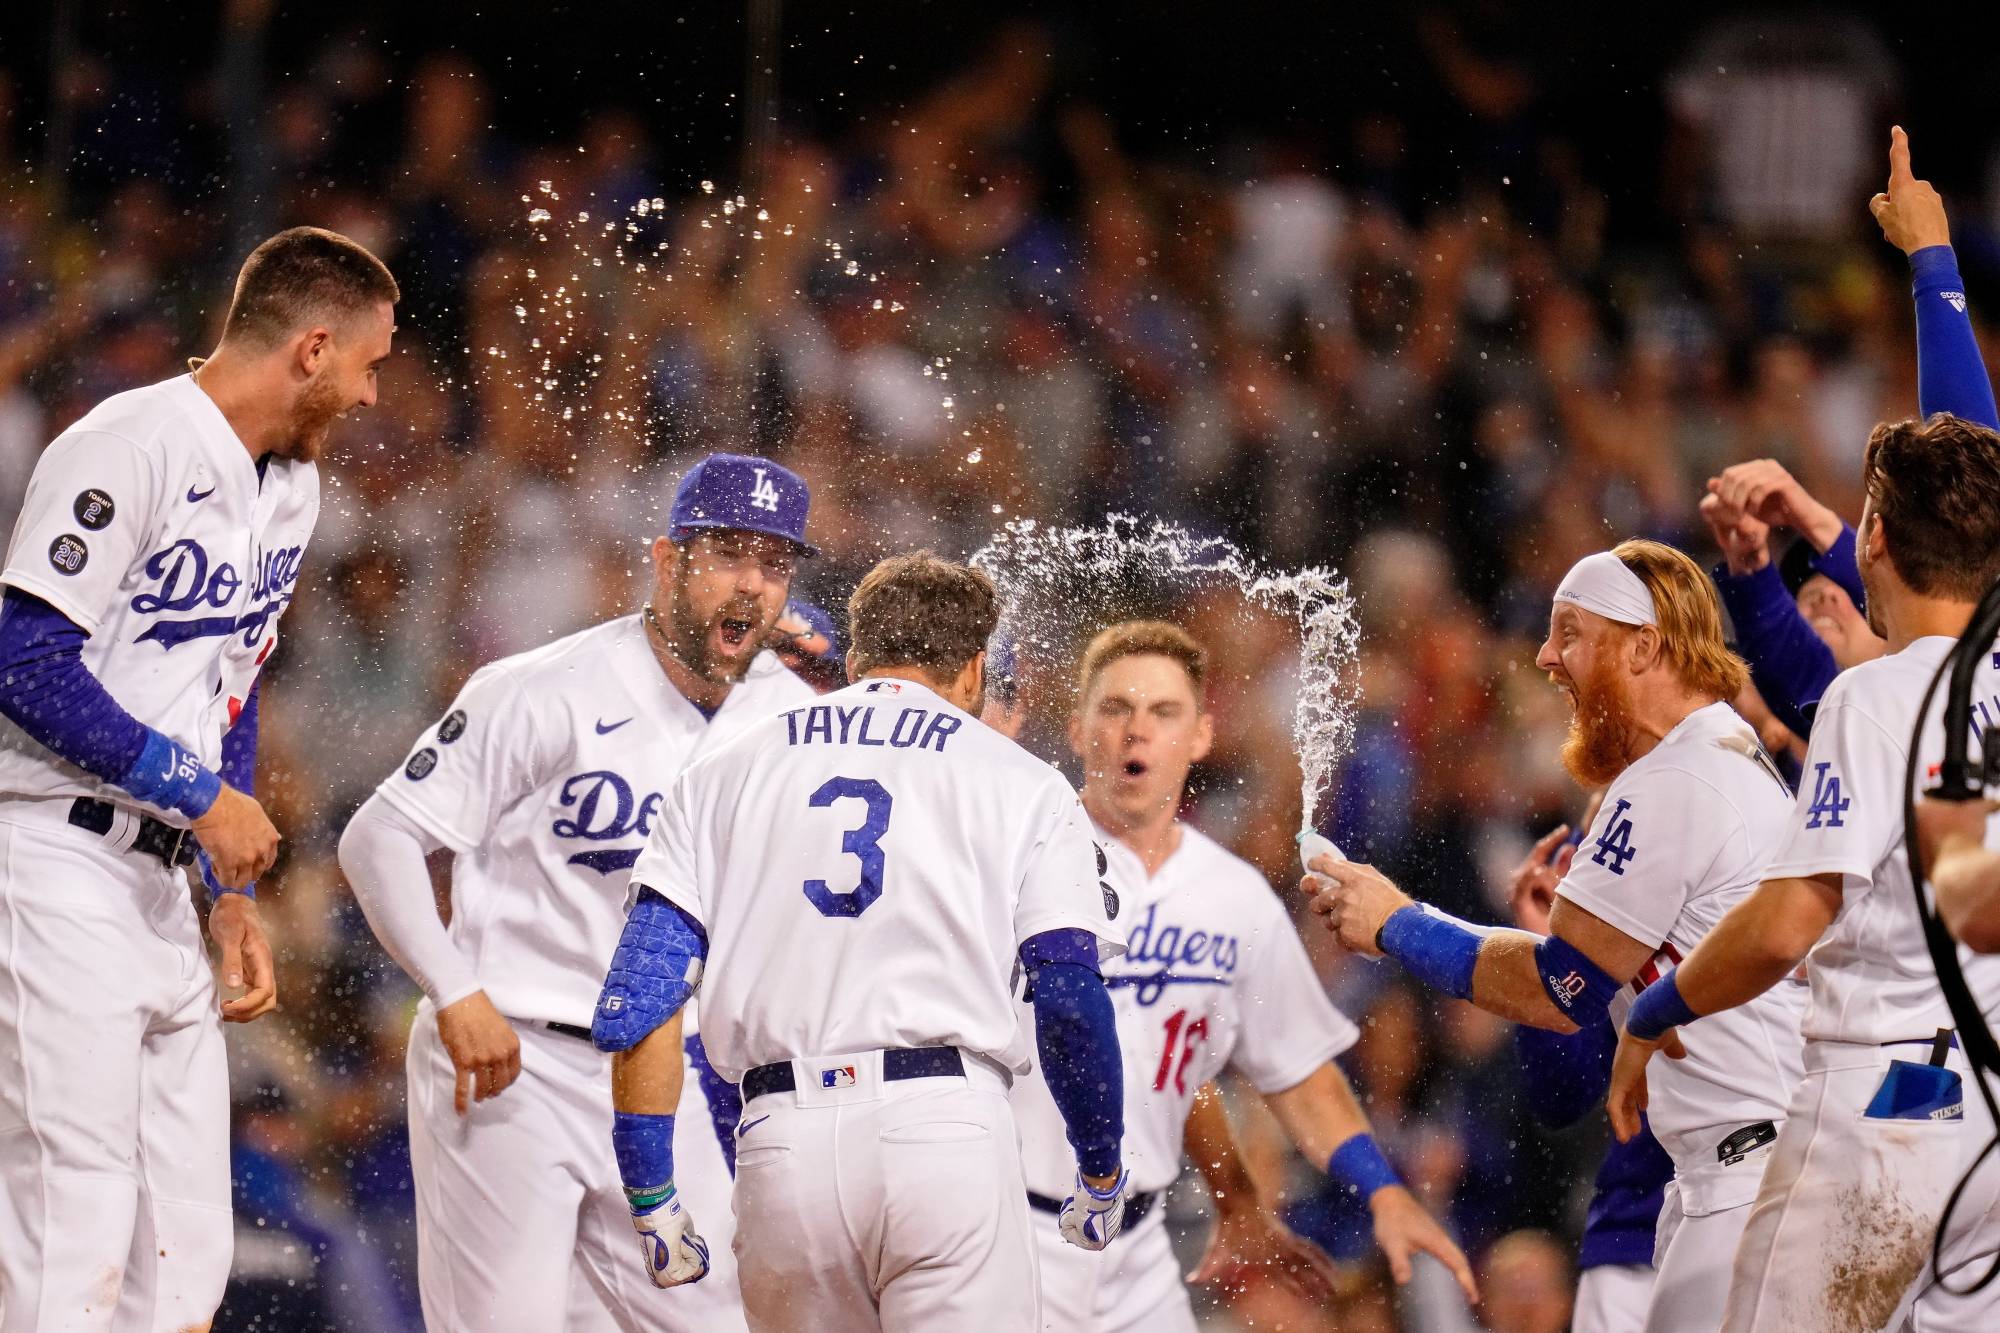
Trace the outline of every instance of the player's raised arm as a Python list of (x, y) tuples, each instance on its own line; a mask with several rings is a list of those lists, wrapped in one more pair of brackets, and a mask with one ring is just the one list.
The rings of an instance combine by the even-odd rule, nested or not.
[(2000, 414), (1970, 321), (1965, 290), (1956, 262), (1942, 199), (1928, 181), (1914, 177), (1908, 136), (1899, 125), (1891, 130), (1888, 186), (1870, 200), (1870, 208), (1888, 242), (1904, 252), (1911, 262), (1917, 338), (1920, 413), (1925, 417), (1944, 411), (1991, 428), (2000, 428)]

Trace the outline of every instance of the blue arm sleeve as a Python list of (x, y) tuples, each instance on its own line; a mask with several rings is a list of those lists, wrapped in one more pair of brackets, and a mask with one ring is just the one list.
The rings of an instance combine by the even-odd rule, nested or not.
[(1112, 1004), (1097, 966), (1095, 943), (1086, 931), (1061, 929), (1034, 936), (1022, 945), (1021, 958), (1030, 978), (1038, 1050), (1044, 1079), (1061, 1114), (1082, 1175), (1102, 1177), (1118, 1174), (1123, 1130), (1123, 1068)]
[(1740, 650), (1751, 670), (1752, 680), (1775, 715), (1798, 736), (1807, 737), (1818, 702), (1839, 671), (1832, 653), (1799, 613), (1774, 562), (1753, 574), (1733, 575), (1722, 565), (1713, 570), (1718, 591), (1734, 625)]
[(2000, 414), (1967, 312), (1964, 287), (1951, 246), (1945, 245), (1921, 249), (1910, 256), (1918, 354), (1919, 403), (1922, 416), (1944, 412), (2000, 430)]
[(593, 1016), (592, 1037), (597, 1048), (608, 1053), (629, 1050), (680, 1011), (697, 989), (707, 948), (706, 933), (701, 924), (649, 886), (641, 885), (624, 927)]
[(1564, 1034), (1520, 1024), (1514, 1030), (1515, 1057), (1527, 1076), (1532, 1095), (1528, 1100), (1528, 1110), (1542, 1125), (1558, 1129), (1574, 1124), (1598, 1106), (1607, 1092), (1618, 1035), (1608, 1019), (1580, 1028), (1575, 1034)]
[(57, 756), (151, 803), (198, 819), (219, 795), (221, 779), (176, 742), (141, 723), (116, 702), (80, 659), (87, 633), (46, 602), (11, 587), (0, 601), (0, 713)]

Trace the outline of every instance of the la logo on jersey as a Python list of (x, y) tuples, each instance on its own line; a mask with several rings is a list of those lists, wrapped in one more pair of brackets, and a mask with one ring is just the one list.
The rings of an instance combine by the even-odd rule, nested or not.
[(824, 1069), (820, 1071), (822, 1088), (827, 1090), (851, 1087), (856, 1084), (856, 1072), (853, 1066), (844, 1066)]
[(1620, 798), (1605, 822), (1605, 832), (1595, 841), (1592, 862), (1609, 869), (1614, 875), (1623, 876), (1627, 864), (1637, 853), (1632, 844), (1632, 820), (1624, 814), (1631, 806), (1630, 800)]
[(766, 468), (754, 468), (755, 476), (755, 483), (750, 494), (751, 505), (776, 514), (779, 507), (779, 495), (775, 486), (768, 477)]
[(1810, 829), (1844, 827), (1843, 815), (1852, 803), (1851, 798), (1843, 798), (1840, 777), (1830, 772), (1832, 764), (1825, 762), (1815, 764), (1815, 785), (1812, 802), (1808, 808), (1809, 817), (1804, 827)]

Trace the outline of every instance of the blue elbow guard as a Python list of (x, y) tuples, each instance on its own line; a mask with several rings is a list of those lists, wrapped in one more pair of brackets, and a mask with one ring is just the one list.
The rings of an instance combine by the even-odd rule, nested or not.
[(1580, 1027), (1588, 1026), (1604, 1018), (1621, 985), (1585, 955), (1560, 937), (1548, 935), (1536, 946), (1535, 955), (1539, 977), (1551, 1001), (1570, 1019)]
[(705, 934), (698, 923), (651, 888), (642, 886), (624, 928), (593, 1017), (592, 1038), (597, 1048), (610, 1053), (630, 1049), (677, 1013), (696, 992), (707, 947)]

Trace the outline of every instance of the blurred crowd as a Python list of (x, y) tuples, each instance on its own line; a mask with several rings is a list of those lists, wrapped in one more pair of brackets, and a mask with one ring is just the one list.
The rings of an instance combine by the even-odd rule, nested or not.
[[(214, 79), (133, 116), (114, 56), (78, 50), (52, 86), (80, 155), (58, 176), (14, 169), (32, 155), (19, 95), (29, 67), (0, 68), (0, 505), (9, 522), (39, 448), (103, 395), (171, 375), (213, 342), (229, 275), (255, 238), (302, 221), (343, 230), (387, 259), (407, 294), (378, 407), (341, 425), (307, 569), (266, 677), (260, 793), (287, 841), (260, 898), (281, 952), (282, 1012), (233, 1039), (239, 1274), (218, 1329), (418, 1328), (401, 1054), (416, 993), (374, 944), (334, 865), (337, 831), (476, 665), (639, 605), (645, 553), (681, 468), (711, 448), (765, 452), (809, 478), (819, 559), (798, 592), (833, 609), (879, 555), (916, 546), (969, 555), (1008, 517), (1093, 523), (1112, 511), (1156, 515), (1236, 542), (1272, 565), (1334, 564), (1352, 580), (1364, 627), (1357, 746), (1316, 820), (1349, 851), (1456, 914), (1502, 920), (1506, 874), (1536, 836), (1582, 804), (1556, 760), (1567, 708), (1532, 666), (1553, 585), (1574, 558), (1636, 534), (1714, 556), (1695, 503), (1726, 464), (1772, 457), (1851, 520), (1868, 426), (1916, 411), (1915, 370), (1903, 260), (1876, 238), (1866, 212), (1903, 71), (1867, 28), (1834, 21), (1697, 31), (1656, 86), (1672, 128), (1646, 235), (1622, 235), (1604, 190), (1541, 108), (1558, 73), (1489, 34), (1434, 16), (1412, 21), (1441, 98), (1422, 120), (1376, 111), (1312, 135), (1244, 137), (1198, 157), (1132, 152), (1108, 110), (1055, 88), (1048, 32), (1003, 26), (981, 56), (892, 113), (820, 139), (790, 126), (744, 168), (717, 156), (710, 182), (661, 178), (649, 118), (609, 104), (561, 142), (502, 137), (492, 73), (451, 52), (394, 55), (344, 43), (277, 64), (260, 53), (253, 17), (228, 25)], [(1504, 1023), (1338, 955), (1316, 922), (1303, 931), (1335, 999), (1365, 1027), (1346, 1063), (1387, 1146), (1484, 1267), (1487, 1327), (1532, 1332), (1565, 1326), (1570, 1257), (1602, 1131), (1548, 1132), (1531, 1118)], [(1289, 886), (1298, 806), (1287, 632), (1209, 594), (1174, 608), (1212, 647), (1219, 743), (1190, 800), (1195, 819)], [(1342, 1309), (1310, 1314), (1254, 1286), (1216, 1326), (1455, 1330), (1467, 1316), (1390, 1302), (1362, 1223), (1236, 1099), (1247, 1146), (1299, 1225), (1353, 1265)], [(1999, 247), (1974, 205), (1953, 213), (1974, 298)], [(200, 188), (164, 184), (157, 163), (207, 155)], [(1030, 701), (1059, 715), (1058, 688)]]

